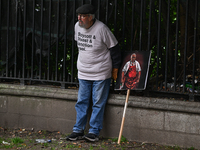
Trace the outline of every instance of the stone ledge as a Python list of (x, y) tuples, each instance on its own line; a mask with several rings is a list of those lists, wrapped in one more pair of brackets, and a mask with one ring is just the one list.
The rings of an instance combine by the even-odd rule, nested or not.
[[(184, 147), (190, 147), (192, 146), (200, 149), (200, 118), (199, 111), (200, 104), (196, 102), (186, 102), (177, 100), (173, 100), (136, 96), (129, 96), (128, 107), (126, 111), (126, 117), (124, 125), (123, 134), (127, 139), (135, 141), (165, 144), (166, 145), (178, 145)], [(59, 131), (63, 133), (71, 133), (76, 120), (76, 115), (75, 106), (77, 98), (78, 90), (72, 89), (63, 89), (50, 87), (26, 86), (18, 85), (0, 84), (0, 123), (2, 127), (15, 128), (33, 128), (36, 130), (40, 130)], [(110, 94), (109, 97), (108, 103), (105, 110), (105, 115), (103, 123), (103, 128), (100, 134), (104, 137), (118, 137), (118, 135), (121, 123), (126, 95), (114, 94)], [(86, 125), (86, 132), (88, 131), (89, 125)]]
[[(178, 112), (195, 113), (200, 114), (200, 103), (196, 102), (189, 102), (177, 100), (173, 100), (157, 98), (143, 97), (133, 96), (129, 96), (128, 106), (130, 107), (141, 108), (158, 110), (173, 111)], [(109, 99), (108, 104), (120, 105), (124, 105), (126, 97), (124, 94), (124, 96), (116, 95), (111, 95)]]
[[(26, 85), (25, 86), (8, 84), (0, 84), (0, 94), (9, 95), (23, 96), (27, 96), (40, 97), (47, 98), (74, 100), (76, 101), (77, 99), (78, 90), (74, 89), (64, 89), (49, 87), (34, 86)], [(157, 98), (143, 97), (133, 96), (129, 96), (128, 108), (129, 107), (133, 107), (149, 109), (162, 110), (169, 111), (182, 112), (200, 114), (200, 103), (196, 102), (188, 102), (177, 100), (173, 100)], [(127, 95), (111, 94), (110, 94), (108, 102), (108, 104), (115, 105), (123, 106), (125, 102), (126, 96)]]

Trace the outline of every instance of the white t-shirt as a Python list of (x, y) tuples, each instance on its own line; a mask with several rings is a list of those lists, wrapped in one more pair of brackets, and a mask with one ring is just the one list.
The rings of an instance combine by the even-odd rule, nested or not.
[(118, 42), (115, 37), (106, 25), (96, 19), (95, 23), (88, 29), (82, 28), (78, 25), (78, 21), (75, 25), (75, 40), (77, 41), (78, 51), (79, 51), (77, 63), (78, 73), (78, 77), (79, 79), (90, 80), (104, 80), (111, 77), (112, 66), (112, 62), (109, 49), (110, 48), (114, 47)]

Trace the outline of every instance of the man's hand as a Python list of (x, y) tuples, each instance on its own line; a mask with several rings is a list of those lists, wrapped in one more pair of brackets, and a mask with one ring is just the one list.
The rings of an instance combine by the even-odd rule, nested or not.
[(112, 77), (114, 80), (115, 81), (116, 81), (118, 72), (118, 68), (113, 68), (112, 73)]

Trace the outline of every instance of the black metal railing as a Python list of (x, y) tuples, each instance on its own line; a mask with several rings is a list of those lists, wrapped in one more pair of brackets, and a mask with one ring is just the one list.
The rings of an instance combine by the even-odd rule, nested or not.
[(199, 14), (199, 9), (200, 4), (199, 0), (125, 0), (121, 1), (117, 0), (0, 0), (0, 76), (1, 82), (9, 80), (14, 81), (18, 80), (21, 84), (40, 82), (61, 85), (61, 88), (66, 88), (70, 85), (78, 85), (77, 77), (76, 60), (78, 52), (73, 37), (73, 27), (77, 19), (75, 9), (85, 3), (92, 3), (98, 10), (95, 17), (108, 25), (118, 39), (122, 52), (134, 50), (143, 51), (151, 51), (151, 63), (149, 72), (148, 85), (146, 90), (162, 95), (166, 94), (183, 96), (187, 96), (192, 100), (197, 98), (200, 93), (200, 66), (199, 53), (200, 49)]

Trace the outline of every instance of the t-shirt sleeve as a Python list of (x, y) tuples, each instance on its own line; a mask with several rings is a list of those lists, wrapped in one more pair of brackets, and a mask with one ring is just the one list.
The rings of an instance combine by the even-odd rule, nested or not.
[(110, 30), (105, 24), (101, 29), (100, 34), (102, 34), (102, 39), (103, 41), (106, 45), (108, 49), (113, 47), (117, 45), (118, 41), (117, 40), (113, 34)]
[(74, 27), (74, 40), (77, 41), (77, 22)]
[(101, 28), (103, 42), (105, 43), (107, 47), (110, 51), (112, 62), (112, 67), (115, 68), (119, 68), (121, 63), (121, 53), (118, 43), (117, 39), (115, 37), (108, 27), (106, 26), (107, 25), (103, 26), (103, 28)]

